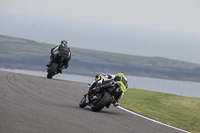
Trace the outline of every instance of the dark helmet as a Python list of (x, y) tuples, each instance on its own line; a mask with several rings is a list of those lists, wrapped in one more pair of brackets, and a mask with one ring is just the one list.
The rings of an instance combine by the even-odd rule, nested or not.
[(67, 46), (68, 42), (66, 40), (62, 40), (61, 43), (62, 44)]

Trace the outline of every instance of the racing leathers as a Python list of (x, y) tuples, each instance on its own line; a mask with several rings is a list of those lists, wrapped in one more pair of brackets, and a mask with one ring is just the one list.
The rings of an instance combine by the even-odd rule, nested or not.
[(68, 63), (71, 58), (71, 51), (70, 47), (69, 47), (65, 45), (59, 44), (61, 45), (55, 46), (57, 47), (52, 48), (50, 54), (51, 52), (50, 61), (48, 65), (47, 63), (47, 67), (51, 66), (53, 64), (55, 56), (56, 56), (57, 52), (63, 56), (61, 57), (64, 57), (62, 69), (61, 67), (61, 70), (65, 68), (65, 70), (68, 66)]

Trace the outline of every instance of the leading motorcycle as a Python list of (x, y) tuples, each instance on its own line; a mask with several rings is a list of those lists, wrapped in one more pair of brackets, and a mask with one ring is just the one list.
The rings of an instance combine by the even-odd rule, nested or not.
[[(80, 102), (79, 105), (80, 108), (83, 108), (87, 106), (87, 105), (90, 106), (92, 111), (97, 112), (101, 111), (104, 107), (109, 108), (111, 104), (114, 104), (116, 100), (117, 99), (115, 99), (117, 95), (121, 95), (122, 92), (120, 88), (121, 84), (113, 80), (108, 80), (100, 79), (100, 76), (95, 83), (94, 82), (95, 86), (87, 92), (89, 93), (85, 95), (84, 96)], [(91, 86), (89, 85), (88, 87), (90, 88)], [(88, 99), (88, 101), (85, 100)]]
[(52, 77), (61, 72), (61, 67), (63, 66), (63, 62), (64, 58), (58, 51), (54, 58), (53, 64), (49, 67), (47, 69), (47, 74), (48, 72), (47, 77), (48, 79), (52, 79)]

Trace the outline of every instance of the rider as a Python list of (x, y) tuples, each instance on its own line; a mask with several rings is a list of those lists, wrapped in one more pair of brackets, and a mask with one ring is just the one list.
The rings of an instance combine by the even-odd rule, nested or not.
[[(92, 84), (92, 85), (89, 86), (89, 90), (87, 94), (85, 95), (86, 99), (86, 103), (88, 103), (89, 102), (88, 97), (88, 95), (92, 90), (99, 82), (97, 79), (102, 79), (100, 80), (105, 82), (106, 80), (110, 81), (108, 80), (113, 80), (119, 83), (120, 85), (120, 89), (119, 87), (120, 91), (118, 92), (120, 92), (115, 98), (115, 100), (113, 104), (115, 107), (119, 106), (120, 101), (128, 87), (127, 80), (127, 79), (123, 73), (118, 73), (117, 75), (113, 75), (105, 74), (96, 75), (96, 79), (95, 80)], [(103, 79), (105, 80), (102, 80)]]
[(62, 40), (60, 45), (57, 46), (51, 49), (51, 52), (50, 61), (46, 66), (48, 67), (52, 65), (54, 61), (55, 56), (57, 53), (58, 51), (64, 58), (63, 65), (60, 69), (60, 73), (62, 73), (62, 69), (66, 68), (65, 69), (68, 67), (68, 63), (71, 58), (71, 51), (70, 47), (67, 46), (68, 42), (66, 40)]

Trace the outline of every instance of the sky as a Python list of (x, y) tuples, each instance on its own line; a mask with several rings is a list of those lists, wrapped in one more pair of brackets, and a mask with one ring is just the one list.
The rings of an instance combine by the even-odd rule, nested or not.
[(76, 47), (92, 49), (106, 51), (122, 53), (145, 56), (156, 56), (186, 61), (200, 64), (198, 57), (200, 56), (200, 7), (200, 0), (58, 0), (54, 1), (44, 0), (0, 0), (0, 34), (24, 38), (50, 43), (56, 43), (60, 42), (61, 38), (66, 38), (72, 47)]

